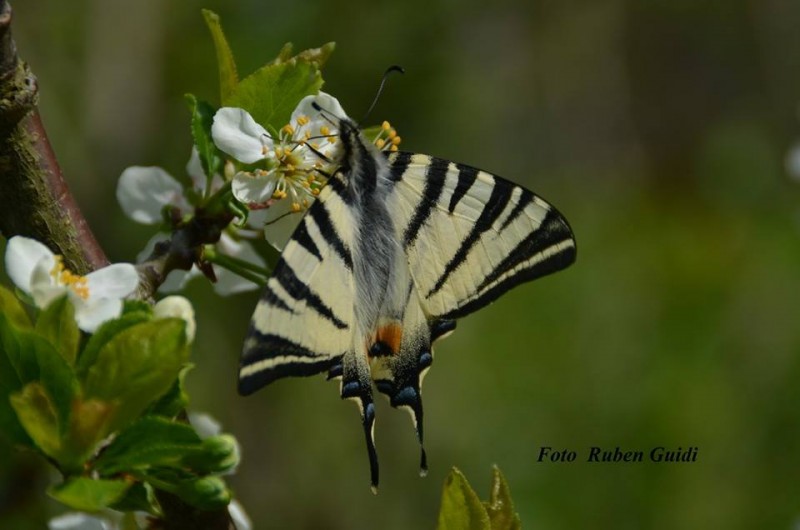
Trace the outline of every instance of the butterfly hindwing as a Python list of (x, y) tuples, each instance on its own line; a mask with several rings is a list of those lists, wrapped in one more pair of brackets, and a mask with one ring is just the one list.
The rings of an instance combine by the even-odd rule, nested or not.
[(352, 261), (348, 236), (352, 231), (352, 221), (348, 208), (331, 190), (325, 188), (304, 217), (286, 246), (254, 312), (240, 362), (239, 389), (242, 394), (248, 394), (281, 377), (312, 375), (330, 369), (341, 363), (342, 356), (352, 349), (353, 297)]
[(413, 278), (424, 310), (429, 316), (448, 320), (462, 317), (490, 303), (513, 286), (565, 268), (575, 260), (575, 244), (570, 227), (558, 211), (532, 192), (497, 176), (471, 167), (424, 155), (405, 153), (394, 153), (389, 156), (392, 178), (396, 182), (393, 196), (397, 238), (404, 245)]

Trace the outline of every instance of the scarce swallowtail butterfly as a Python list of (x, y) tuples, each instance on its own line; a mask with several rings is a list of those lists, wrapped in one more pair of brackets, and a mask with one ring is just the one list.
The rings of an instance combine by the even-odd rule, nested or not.
[(391, 405), (411, 411), (421, 449), (421, 474), (427, 470), (423, 439), (422, 379), (433, 361), (432, 342), (454, 331), (456, 320), (489, 304), (510, 288), (569, 266), (576, 258), (575, 240), (567, 221), (557, 210), (534, 193), (493, 174), (468, 166), (421, 154), (382, 151), (363, 137), (357, 124), (346, 117), (329, 116), (338, 131), (341, 148), (335, 170), (288, 240), (252, 317), (242, 354), (239, 375), (239, 393), (246, 395), (286, 376), (306, 376), (327, 372), (328, 379), (340, 379), (340, 397), (354, 400), (359, 409), (369, 457), (373, 492), (378, 484), (378, 460), (374, 442), (375, 406), (373, 402), (373, 386), (388, 397)]

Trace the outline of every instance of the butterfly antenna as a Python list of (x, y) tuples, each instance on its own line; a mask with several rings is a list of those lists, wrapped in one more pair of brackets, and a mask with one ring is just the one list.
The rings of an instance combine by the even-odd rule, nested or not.
[(405, 71), (401, 66), (396, 65), (392, 65), (385, 71), (382, 77), (379, 87), (373, 100), (370, 106), (362, 119), (358, 124), (364, 123), (371, 113), (376, 105), (382, 93), (387, 80), (390, 74), (394, 72), (398, 72), (404, 75)]

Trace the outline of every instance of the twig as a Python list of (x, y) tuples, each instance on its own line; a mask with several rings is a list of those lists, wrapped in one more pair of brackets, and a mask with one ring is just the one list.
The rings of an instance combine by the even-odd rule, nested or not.
[(63, 255), (70, 268), (81, 275), (108, 264), (107, 260), (69, 190), (48, 139), (37, 108), (38, 88), (36, 79), (27, 64), (19, 59), (10, 28), (12, 12), (8, 1), (0, 0), (0, 231), (6, 238), (16, 235), (26, 235), (44, 243), (54, 251)]

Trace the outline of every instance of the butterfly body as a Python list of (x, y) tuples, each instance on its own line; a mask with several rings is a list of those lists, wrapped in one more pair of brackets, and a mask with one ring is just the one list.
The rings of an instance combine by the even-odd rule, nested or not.
[[(455, 329), (455, 320), (484, 306), (513, 286), (568, 266), (575, 259), (575, 245), (568, 224), (557, 211), (530, 191), (488, 173), (440, 159), (407, 153), (385, 154), (364, 139), (355, 123), (343, 118), (339, 127), (343, 153), (339, 167), (301, 221), (285, 248), (253, 316), (242, 355), (239, 390), (245, 395), (280, 377), (328, 372), (329, 378), (340, 378), (340, 397), (354, 400), (359, 408), (369, 456), (373, 489), (378, 484), (378, 466), (373, 433), (375, 414), (372, 385), (388, 397), (391, 405), (411, 411), (420, 445), (423, 441), (421, 381), (433, 361), (432, 342)], [(421, 471), (427, 470), (424, 448), (421, 454)]]

